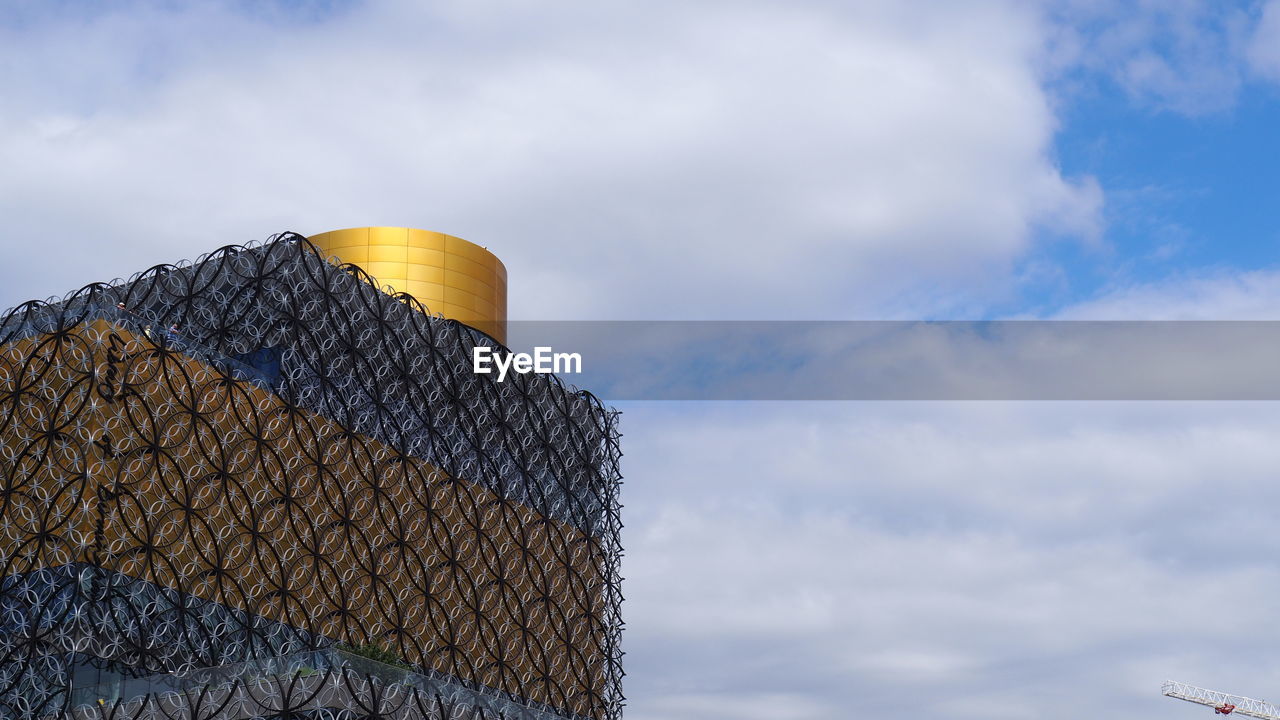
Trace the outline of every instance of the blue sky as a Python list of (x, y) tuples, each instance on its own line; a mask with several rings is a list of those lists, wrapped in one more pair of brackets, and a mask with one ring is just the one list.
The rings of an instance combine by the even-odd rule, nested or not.
[(1230, 106), (1190, 115), (1137, 102), (1111, 80), (1092, 76), (1086, 89), (1075, 94), (1060, 116), (1062, 126), (1053, 146), (1065, 174), (1094, 176), (1107, 191), (1105, 251), (1060, 242), (1044, 249), (1049, 262), (1060, 263), (1071, 283), (1061, 291), (1045, 297), (1032, 288), (1020, 302), (1052, 307), (1086, 299), (1111, 285), (1154, 282), (1170, 275), (1209, 268), (1242, 269), (1275, 267), (1275, 249), (1280, 239), (1280, 208), (1274, 201), (1274, 189), (1280, 179), (1280, 168), (1273, 159), (1280, 155), (1280, 138), (1275, 131), (1280, 99), (1273, 85), (1251, 82)]
[[(262, 4), (210, 2), (6, 3), (0, 14), (0, 307), (291, 229), (305, 234), (361, 225), (402, 225), (444, 231), (490, 247), (510, 269), (511, 316), (521, 319), (1280, 319), (1280, 206), (1275, 201), (1280, 119), (1280, 1), (923, 0), (532, 3), (516, 0)], [(625, 403), (627, 717), (642, 720), (802, 720), (884, 714), (945, 720), (1103, 716), (1188, 717), (1198, 710), (1158, 697), (1165, 676), (1260, 698), (1275, 690), (1274, 598), (1280, 590), (1274, 517), (1277, 419), (1268, 403)]]

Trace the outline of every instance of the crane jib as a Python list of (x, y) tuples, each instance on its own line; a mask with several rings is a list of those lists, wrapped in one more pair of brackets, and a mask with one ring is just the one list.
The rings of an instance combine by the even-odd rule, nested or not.
[(1265, 701), (1205, 689), (1173, 681), (1165, 681), (1162, 687), (1162, 693), (1166, 696), (1215, 708), (1215, 714), (1244, 716), (1264, 720), (1280, 720), (1280, 708)]

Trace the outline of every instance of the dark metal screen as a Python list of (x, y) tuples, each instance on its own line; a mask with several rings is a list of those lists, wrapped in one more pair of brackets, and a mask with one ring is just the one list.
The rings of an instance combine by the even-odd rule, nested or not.
[[(552, 376), (518, 375), (501, 382), (471, 373), (471, 348), (494, 340), (459, 323), (433, 316), (411, 297), (382, 294), (357, 267), (329, 265), (303, 237), (286, 233), (256, 247), (228, 247), (179, 266), (158, 266), (121, 283), (91, 285), (54, 302), (25, 303), (0, 319), (0, 717), (266, 717), (570, 717), (612, 720), (621, 714), (619, 450), (616, 413)], [(324, 650), (324, 667), (281, 661)]]

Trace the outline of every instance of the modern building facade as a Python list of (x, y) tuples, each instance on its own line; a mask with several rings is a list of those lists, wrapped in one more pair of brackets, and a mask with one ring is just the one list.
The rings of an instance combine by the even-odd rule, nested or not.
[(55, 302), (27, 302), (0, 320), (0, 717), (31, 718), (498, 718), (613, 720), (621, 715), (619, 449), (616, 413), (553, 376), (529, 374), (498, 381), (470, 370), (474, 346), (501, 347), (506, 332), (505, 269), (488, 251), (457, 238), (401, 228), (363, 228), (307, 238), (287, 233), (258, 246), (222, 248), (193, 262), (152, 268), (126, 281), (88, 286)]

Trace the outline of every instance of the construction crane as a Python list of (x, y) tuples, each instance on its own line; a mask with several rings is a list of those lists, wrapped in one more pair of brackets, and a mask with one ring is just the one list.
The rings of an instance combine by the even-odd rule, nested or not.
[(1164, 681), (1162, 688), (1162, 695), (1215, 708), (1215, 714), (1228, 715), (1233, 714), (1266, 720), (1280, 720), (1280, 708), (1267, 702), (1205, 689), (1173, 681)]

